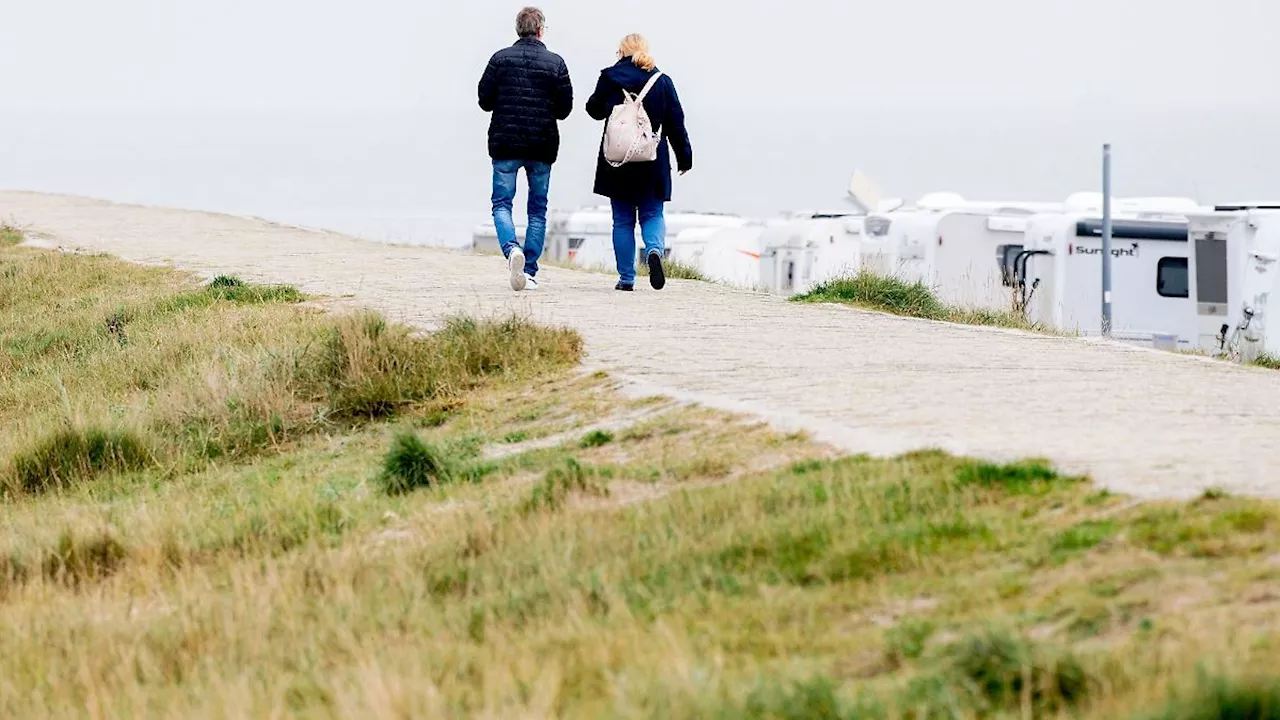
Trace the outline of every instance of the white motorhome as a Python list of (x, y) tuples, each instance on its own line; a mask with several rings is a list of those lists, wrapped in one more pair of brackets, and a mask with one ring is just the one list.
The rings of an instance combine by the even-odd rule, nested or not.
[[(570, 261), (576, 249), (570, 237), (571, 233), (581, 234), (588, 230), (593, 219), (589, 216), (585, 216), (579, 211), (549, 210), (547, 218), (547, 228), (542, 255), (543, 259), (561, 263)], [(488, 254), (500, 254), (500, 248), (495, 225), (492, 219), (488, 219), (473, 229), (472, 240), (472, 252)], [(517, 241), (524, 245), (528, 224), (516, 221), (515, 228)]]
[(725, 228), (694, 228), (683, 231), (670, 243), (668, 256), (671, 260), (699, 270), (707, 278), (733, 286), (753, 290), (762, 290), (761, 273), (761, 238), (766, 229), (766, 224), (754, 223), (739, 227)]
[(709, 278), (735, 286), (789, 296), (805, 292), (824, 281), (857, 272), (865, 217), (855, 213), (835, 211), (801, 211), (765, 222), (727, 228), (701, 228), (686, 230), (670, 245), (670, 258), (696, 268)]
[(1039, 212), (1061, 212), (1065, 210), (1064, 204), (1057, 202), (1023, 201), (979, 201), (969, 200), (956, 193), (946, 191), (929, 193), (921, 197), (911, 209), (931, 211), (965, 210), (974, 211), (1007, 212), (1017, 212), (1028, 214)]
[(896, 276), (910, 282), (922, 282), (932, 288), (943, 302), (957, 306), (1008, 309), (1012, 299), (999, 262), (994, 261), (1000, 249), (1021, 245), (1030, 211), (1017, 207), (998, 207), (987, 210), (974, 208), (933, 211), (904, 211), (877, 216), (868, 225), (868, 242), (863, 251), (863, 266), (880, 274)]
[(1260, 203), (1218, 206), (1211, 212), (1192, 214), (1189, 219), (1189, 236), (1192, 247), (1189, 266), (1189, 287), (1194, 306), (1198, 345), (1202, 348), (1246, 361), (1254, 360), (1259, 353), (1280, 355), (1280, 332), (1268, 334), (1267, 330), (1270, 298), (1280, 287), (1280, 203)]
[(766, 229), (760, 237), (760, 289), (786, 296), (805, 293), (824, 281), (856, 273), (860, 267), (860, 253), (865, 216), (853, 213), (835, 212), (813, 212), (802, 216), (793, 216), (787, 221)]
[[(1094, 336), (1102, 331), (1101, 244), (1102, 221), (1093, 214), (1055, 213), (1028, 217), (1023, 247), (1005, 247), (999, 253), (1000, 262), (1029, 318), (1060, 330)], [(1187, 220), (1116, 217), (1112, 223), (1112, 336), (1122, 340), (1149, 341), (1158, 335), (1175, 335), (1178, 347), (1195, 346), (1198, 336), (1189, 289), (1189, 252)]]
[[(572, 215), (569, 222), (557, 231), (566, 236), (567, 260), (577, 266), (589, 269), (610, 269), (616, 266), (612, 237), (612, 210), (607, 205), (578, 211)], [(667, 244), (686, 230), (697, 228), (731, 228), (744, 226), (750, 222), (747, 218), (728, 214), (704, 212), (668, 212), (664, 214)], [(644, 263), (644, 248), (642, 234), (638, 225), (636, 229), (637, 267)]]
[[(612, 268), (615, 264), (612, 245), (612, 212), (609, 206), (594, 206), (570, 211), (552, 210), (548, 212), (547, 233), (542, 257), (553, 262), (567, 262), (587, 268), (605, 267)], [(665, 215), (668, 239), (674, 237), (683, 230), (696, 227), (737, 227), (750, 222), (745, 218), (728, 214), (701, 212), (670, 212)], [(477, 226), (473, 233), (472, 249), (478, 252), (495, 253), (499, 251), (496, 231), (491, 219)], [(517, 237), (522, 243), (527, 229), (524, 224), (516, 224)], [(642, 246), (639, 229), (637, 228), (638, 256)]]
[[(493, 220), (489, 219), (476, 226), (472, 232), (472, 243), (471, 248), (473, 252), (485, 254), (500, 254), (500, 249), (497, 232)], [(518, 241), (523, 244), (527, 227), (521, 223), (516, 223), (515, 228)], [(547, 248), (544, 248), (544, 255), (547, 255)]]

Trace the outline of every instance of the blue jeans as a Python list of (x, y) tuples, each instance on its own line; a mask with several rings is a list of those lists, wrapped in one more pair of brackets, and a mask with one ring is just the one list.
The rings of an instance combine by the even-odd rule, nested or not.
[(635, 263), (637, 258), (635, 229), (638, 220), (644, 244), (645, 257), (656, 252), (661, 256), (664, 252), (666, 231), (663, 200), (645, 200), (639, 204), (616, 200), (612, 201), (613, 226), (612, 237), (618, 272), (622, 283), (627, 284), (634, 284), (636, 275)]
[(505, 257), (509, 257), (512, 249), (518, 246), (512, 211), (513, 203), (517, 189), (517, 177), (521, 167), (525, 170), (529, 188), (527, 209), (528, 220), (523, 251), (525, 256), (525, 272), (534, 277), (538, 270), (537, 262), (542, 253), (546, 234), (546, 218), (551, 171), (551, 164), (534, 161), (518, 160), (493, 160), (492, 212), (499, 243)]

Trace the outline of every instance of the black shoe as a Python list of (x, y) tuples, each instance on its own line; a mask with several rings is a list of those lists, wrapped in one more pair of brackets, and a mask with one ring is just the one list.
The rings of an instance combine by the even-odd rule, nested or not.
[(620, 281), (615, 285), (615, 290), (622, 291), (630, 292), (634, 290), (634, 284), (626, 284)]
[(648, 254), (648, 262), (650, 283), (652, 288), (656, 290), (661, 290), (665, 285), (666, 280), (661, 255), (656, 252)]

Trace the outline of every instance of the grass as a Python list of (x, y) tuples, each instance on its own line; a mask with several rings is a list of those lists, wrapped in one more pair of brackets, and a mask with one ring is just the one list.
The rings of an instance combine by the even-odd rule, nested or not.
[(991, 326), (1047, 332), (1046, 328), (1030, 321), (1021, 313), (977, 308), (963, 308), (948, 305), (939, 300), (933, 290), (920, 281), (908, 282), (898, 278), (877, 275), (868, 271), (862, 271), (851, 277), (833, 279), (819, 284), (808, 292), (791, 298), (798, 302), (841, 303), (903, 316), (973, 325)]
[[(668, 279), (673, 279), (710, 282), (709, 278), (697, 268), (691, 265), (666, 258), (663, 262), (664, 275)], [(647, 277), (649, 273), (647, 263), (638, 263), (636, 271), (638, 277)]]
[(163, 310), (173, 312), (195, 307), (203, 307), (222, 302), (245, 305), (280, 302), (285, 303), (297, 303), (304, 299), (302, 293), (292, 286), (284, 285), (256, 285), (247, 283), (234, 276), (219, 275), (202, 288), (192, 292), (180, 294), (162, 303)]
[(614, 435), (607, 431), (597, 429), (591, 431), (584, 435), (580, 443), (582, 447), (586, 448), (601, 447), (614, 441)]
[(0, 488), (9, 494), (46, 492), (105, 476), (155, 468), (176, 473), (286, 450), (308, 435), (338, 433), (362, 423), (385, 420), (416, 407), (444, 408), (494, 378), (572, 365), (581, 354), (581, 340), (569, 331), (539, 327), (518, 318), (484, 321), (454, 317), (438, 332), (424, 337), (369, 312), (333, 317), (298, 306), (302, 294), (290, 286), (259, 286), (225, 275), (194, 289), (188, 281), (162, 272), (125, 266), (109, 259), (34, 252), (15, 247), (4, 259), (12, 277), (0, 290), (0, 346), (9, 351), (0, 356), (2, 443), (13, 451), (0, 457)]
[(553, 468), (534, 487), (521, 510), (526, 514), (541, 512), (554, 512), (563, 509), (567, 502), (576, 495), (607, 497), (609, 493), (606, 480), (612, 473), (591, 467), (585, 467), (573, 458), (567, 458), (563, 467)]
[(957, 676), (975, 697), (971, 702), (981, 710), (1002, 709), (1012, 711), (1028, 705), (1037, 717), (1081, 705), (1087, 698), (1092, 680), (1080, 660), (1069, 653), (1055, 652), (1044, 645), (1010, 634), (997, 631), (987, 631), (969, 635), (948, 650), (949, 671)]
[(24, 238), (23, 233), (16, 228), (6, 224), (0, 224), (0, 247), (12, 246), (21, 243)]
[(1202, 674), (1197, 683), (1188, 691), (1177, 692), (1169, 701), (1166, 709), (1141, 716), (1139, 720), (1233, 720), (1237, 718), (1252, 720), (1280, 720), (1280, 681), (1269, 677), (1237, 678)]
[(38, 493), (71, 486), (78, 482), (109, 473), (142, 470), (154, 461), (145, 441), (133, 432), (125, 430), (109, 430), (97, 427), (68, 427), (56, 431), (42, 438), (33, 446), (19, 450), (12, 458), (12, 476), (18, 488), (29, 493)]
[(1280, 369), (1280, 358), (1267, 353), (1260, 353), (1250, 364), (1255, 366), (1273, 370)]
[(425, 444), (418, 436), (411, 434), (400, 434), (395, 437), (393, 444), (384, 461), (383, 473), (380, 477), (384, 490), (391, 494), (400, 494), (421, 488), (437, 487), (452, 482), (455, 472), (455, 464), (441, 449)]
[[(580, 345), (573, 334), (516, 321), (458, 321), (425, 336), (368, 314), (332, 317), (270, 292), (175, 305), (172, 298), (213, 291), (172, 272), (9, 246), (0, 255), (9, 283), (0, 283), (0, 456), (11, 488), (0, 513), (0, 717), (120, 716), (844, 718), (1274, 718), (1280, 613), (1280, 504), (1212, 493), (1188, 502), (1131, 503), (1034, 459), (1005, 465), (922, 451), (895, 458), (844, 457), (799, 435), (781, 435), (752, 420), (698, 408), (622, 398), (608, 377), (574, 371)], [(57, 479), (28, 488), (18, 477)], [(642, 421), (620, 421), (644, 407)]]

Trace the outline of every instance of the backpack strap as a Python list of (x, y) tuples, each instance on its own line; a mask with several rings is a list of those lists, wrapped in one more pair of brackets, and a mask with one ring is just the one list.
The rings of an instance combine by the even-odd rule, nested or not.
[(637, 98), (637, 102), (643, 102), (648, 93), (650, 92), (656, 83), (664, 74), (660, 71), (652, 75)]

